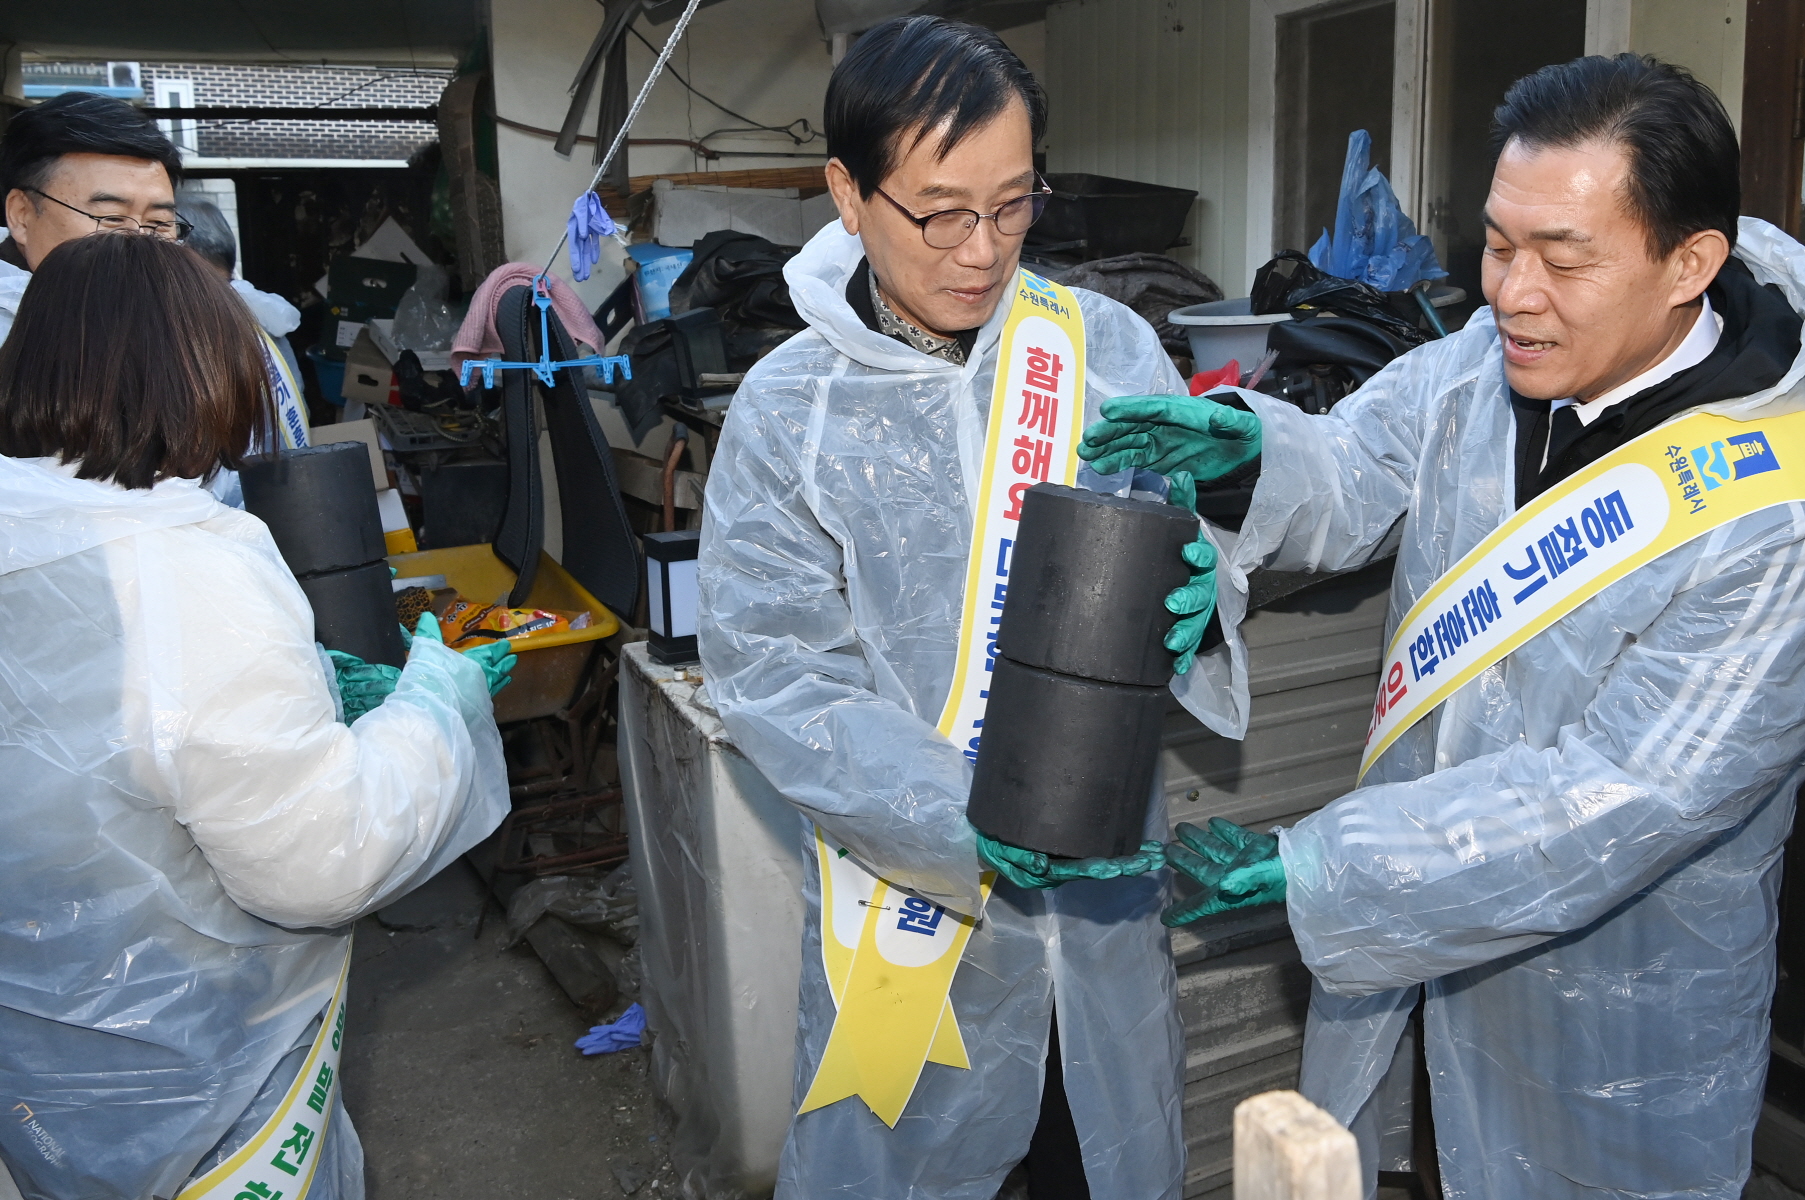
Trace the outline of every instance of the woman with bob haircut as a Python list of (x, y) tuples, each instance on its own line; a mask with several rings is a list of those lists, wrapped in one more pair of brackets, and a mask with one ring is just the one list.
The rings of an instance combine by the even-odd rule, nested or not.
[(351, 1200), (362, 1196), (362, 1153), (336, 1086), (351, 922), (421, 883), (494, 829), (508, 809), (506, 778), (484, 668), (422, 631), (391, 697), (350, 726), (343, 723), (308, 604), (260, 520), (215, 502), (200, 481), (236, 461), (271, 418), (251, 314), (189, 249), (148, 236), (96, 235), (62, 244), (41, 262), (0, 353), (0, 607), (10, 628), (0, 645), (0, 1014), (0, 1096), (13, 1119), (0, 1122), (0, 1157), (27, 1196), (132, 1198), (255, 1195)]

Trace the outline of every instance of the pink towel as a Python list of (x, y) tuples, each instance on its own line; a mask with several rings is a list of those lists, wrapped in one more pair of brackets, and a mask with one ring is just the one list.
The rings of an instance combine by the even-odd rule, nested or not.
[[(495, 327), (496, 311), (501, 297), (511, 286), (530, 285), (541, 269), (532, 263), (512, 262), (500, 266), (486, 278), (473, 295), (467, 315), (454, 340), (451, 357), (452, 370), (457, 371), (466, 359), (501, 357), (503, 344)], [(553, 309), (573, 339), (599, 352), (605, 341), (588, 311), (569, 285), (557, 275), (547, 275)], [(481, 377), (475, 374), (472, 378), (473, 387)]]

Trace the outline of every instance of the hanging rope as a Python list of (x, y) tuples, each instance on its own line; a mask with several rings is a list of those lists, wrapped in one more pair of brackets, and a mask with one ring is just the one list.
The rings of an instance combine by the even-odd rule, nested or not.
[[(626, 143), (628, 132), (683, 35), (691, 19), (700, 6), (702, 0), (688, 0), (688, 4), (678, 20), (629, 110), (586, 190), (592, 192), (608, 170), (616, 156)], [(548, 257), (542, 273), (549, 272), (569, 237), (568, 227)]]

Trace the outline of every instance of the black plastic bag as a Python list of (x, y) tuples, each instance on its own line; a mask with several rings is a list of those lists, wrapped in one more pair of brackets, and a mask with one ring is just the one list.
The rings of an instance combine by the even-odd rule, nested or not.
[(1279, 354), (1256, 390), (1291, 401), (1307, 413), (1322, 414), (1394, 359), (1412, 348), (1383, 327), (1360, 318), (1320, 315), (1273, 325), (1268, 336), (1268, 349)]
[(1397, 314), (1386, 295), (1367, 284), (1328, 275), (1317, 268), (1299, 251), (1283, 251), (1257, 271), (1250, 297), (1253, 314), (1289, 312), (1300, 315), (1327, 309), (1338, 317), (1363, 319), (1383, 329), (1410, 348), (1430, 340), (1431, 336)]
[(635, 442), (641, 441), (662, 419), (661, 397), (680, 393), (681, 377), (673, 335), (667, 320), (634, 327), (623, 339), (617, 353), (631, 357), (632, 379), (619, 381), (614, 389), (615, 401), (624, 417)]
[(1296, 319), (1270, 326), (1267, 349), (1278, 354), (1256, 390), (1291, 401), (1308, 413), (1322, 414), (1396, 357), (1429, 340), (1431, 336), (1398, 314), (1387, 295), (1364, 283), (1325, 274), (1298, 251), (1284, 251), (1258, 270), (1251, 293), (1251, 310), (1257, 314), (1289, 312)]
[(751, 234), (727, 230), (711, 232), (694, 245), (692, 262), (671, 286), (671, 307), (673, 315), (696, 308), (714, 308), (729, 326), (760, 326), (799, 330), (806, 327), (793, 305), (782, 272), (783, 265), (797, 252)]

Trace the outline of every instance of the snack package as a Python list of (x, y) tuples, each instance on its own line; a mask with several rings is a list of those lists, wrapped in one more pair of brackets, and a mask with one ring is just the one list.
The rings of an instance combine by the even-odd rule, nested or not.
[(447, 647), (462, 651), (500, 639), (522, 642), (556, 633), (586, 628), (590, 622), (590, 613), (576, 613), (530, 608), (509, 608), (499, 604), (479, 606), (460, 596), (445, 608), (440, 618)]

